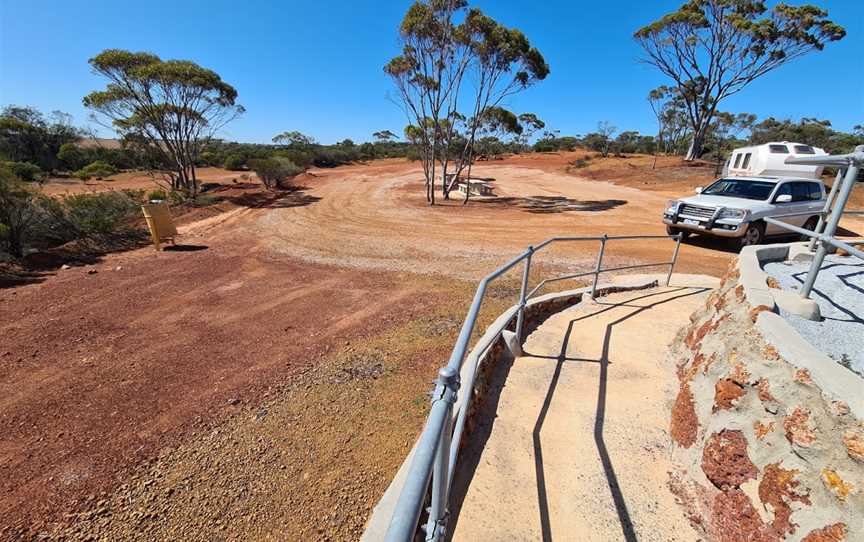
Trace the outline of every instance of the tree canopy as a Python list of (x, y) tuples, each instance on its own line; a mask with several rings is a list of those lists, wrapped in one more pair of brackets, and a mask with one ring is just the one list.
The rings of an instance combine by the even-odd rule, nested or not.
[(691, 130), (691, 142), (687, 158), (694, 159), (700, 156), (707, 131), (721, 101), (739, 92), (759, 77), (807, 53), (823, 49), (828, 42), (840, 40), (845, 36), (845, 29), (828, 19), (826, 11), (811, 5), (795, 6), (779, 3), (769, 10), (765, 3), (759, 0), (691, 0), (677, 9), (640, 29), (633, 35), (645, 53), (644, 60), (672, 80), (684, 102)]
[(109, 49), (90, 59), (90, 64), (94, 72), (108, 80), (105, 90), (95, 91), (84, 97), (83, 103), (111, 125), (123, 138), (132, 143), (145, 146), (162, 157), (163, 165), (175, 188), (183, 188), (195, 194), (198, 187), (195, 167), (202, 145), (226, 124), (244, 112), (243, 108), (236, 103), (237, 91), (215, 72), (188, 60), (163, 60), (151, 53)]

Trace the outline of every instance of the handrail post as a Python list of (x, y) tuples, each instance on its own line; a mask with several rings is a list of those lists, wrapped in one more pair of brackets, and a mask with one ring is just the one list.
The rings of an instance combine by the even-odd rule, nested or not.
[(526, 303), (526, 295), (528, 284), (532, 257), (534, 250), (534, 246), (528, 246), (528, 254), (525, 260), (521, 285), (517, 318), (516, 329), (515, 331), (517, 344), (521, 345), (522, 341), (522, 334), (524, 319), (524, 311)]
[(591, 288), (591, 292), (590, 296), (593, 300), (596, 295), (596, 289), (598, 284), (599, 278), (600, 273), (602, 269), (602, 263), (604, 255), (605, 250), (605, 246), (607, 239), (608, 235), (604, 234), (600, 240), (601, 244), (598, 253), (598, 257), (596, 263), (593, 280)]
[(426, 527), (426, 541), (435, 542), (443, 538), (448, 514), (449, 484), (449, 459), (452, 434), (452, 409), (455, 402), (459, 386), (459, 373), (453, 367), (444, 367), (439, 371), (438, 386), (436, 393), (436, 400), (447, 402), (447, 412), (438, 443), (432, 475), (432, 483), (431, 504), (428, 521)]
[(681, 242), (683, 238), (683, 232), (679, 232), (677, 235), (677, 239), (672, 259), (666, 281), (667, 288), (670, 284), (672, 274), (678, 258)]
[[(839, 188), (843, 182), (845, 172), (845, 168), (838, 168), (835, 180), (827, 197), (823, 212), (819, 217), (814, 233), (821, 234), (827, 223), (828, 215), (830, 214), (832, 205), (834, 202)], [(808, 248), (809, 252), (814, 252), (818, 238), (813, 236), (810, 241)]]
[[(850, 161), (850, 165), (846, 170), (842, 185), (837, 194), (837, 200), (830, 215), (826, 220), (825, 229), (821, 235), (829, 238), (833, 238), (842, 216), (843, 211), (856, 182), (859, 169), (854, 162)], [(819, 242), (806, 278), (800, 290), (800, 298), (808, 299), (816, 281), (825, 257), (829, 249), (829, 244), (824, 241)], [(864, 146), (858, 146), (856, 150), (864, 150)]]

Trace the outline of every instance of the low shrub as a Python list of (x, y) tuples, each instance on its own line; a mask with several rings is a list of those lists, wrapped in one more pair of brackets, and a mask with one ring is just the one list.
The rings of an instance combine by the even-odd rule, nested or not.
[(1, 164), (8, 169), (11, 173), (13, 175), (22, 181), (30, 182), (42, 180), (43, 172), (39, 166), (26, 162), (21, 162), (5, 161)]
[(115, 167), (103, 161), (97, 160), (82, 168), (74, 173), (74, 176), (85, 181), (94, 177), (99, 180), (117, 173), (117, 171)]
[(128, 191), (113, 191), (90, 194), (78, 194), (66, 196), (61, 200), (66, 212), (66, 218), (70, 224), (79, 235), (83, 236), (100, 233), (110, 233), (116, 231), (138, 211), (143, 194), (139, 192)]
[(224, 168), (229, 170), (236, 171), (243, 170), (246, 165), (246, 159), (243, 155), (236, 153), (232, 153), (227, 156), (224, 161), (223, 166)]
[(282, 187), (286, 181), (302, 173), (304, 169), (287, 159), (278, 157), (250, 160), (249, 164), (251, 168), (258, 176), (267, 188), (271, 188)]

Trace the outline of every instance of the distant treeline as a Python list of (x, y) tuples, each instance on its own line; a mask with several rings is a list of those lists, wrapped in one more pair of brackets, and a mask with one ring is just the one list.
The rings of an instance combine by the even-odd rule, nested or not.
[[(97, 140), (84, 129), (72, 125), (69, 115), (58, 112), (46, 115), (32, 107), (7, 106), (0, 112), (0, 161), (19, 178), (25, 181), (36, 181), (48, 174), (70, 174), (85, 178), (109, 175), (119, 170), (155, 169), (160, 166), (158, 157), (140, 145), (127, 144), (121, 140)], [(373, 133), (373, 141), (357, 143), (349, 139), (330, 145), (321, 144), (298, 132), (287, 132), (274, 137), (273, 144), (253, 144), (212, 140), (204, 143), (195, 165), (199, 167), (211, 166), (235, 170), (253, 169), (252, 162), (275, 158), (286, 160), (303, 169), (311, 167), (327, 168), (355, 162), (384, 158), (420, 159), (418, 146), (401, 140), (392, 132), (385, 130)], [(597, 131), (585, 135), (563, 136), (556, 131), (544, 131), (533, 144), (518, 136), (508, 137), (488, 136), (479, 138), (474, 142), (476, 159), (492, 159), (508, 154), (531, 152), (555, 152), (583, 148), (606, 154), (662, 154), (685, 155), (689, 142), (689, 134), (669, 124), (664, 134), (647, 135), (634, 131), (619, 131), (608, 123), (600, 123)], [(739, 114), (726, 123), (717, 122), (708, 133), (702, 158), (723, 160), (734, 147), (771, 141), (797, 141), (823, 148), (830, 153), (845, 153), (864, 143), (864, 126), (856, 126), (850, 134), (832, 129), (830, 121), (811, 118), (777, 120), (771, 117), (757, 123), (753, 115)], [(749, 119), (733, 136), (729, 127), (742, 119)], [(453, 141), (454, 149), (459, 148), (460, 141)]]

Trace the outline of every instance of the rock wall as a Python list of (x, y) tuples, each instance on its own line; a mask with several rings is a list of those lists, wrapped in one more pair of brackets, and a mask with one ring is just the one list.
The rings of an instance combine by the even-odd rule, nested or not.
[(805, 369), (799, 369), (782, 358), (777, 349), (766, 342), (755, 325), (760, 313), (771, 308), (763, 305), (753, 307), (747, 300), (736, 263), (721, 281), (721, 287), (708, 298), (705, 307), (691, 316), (691, 325), (680, 333), (669, 353), (678, 370), (679, 387), (671, 408), (670, 433), (673, 440), (673, 458), (679, 469), (670, 474), (670, 487), (679, 499), (690, 521), (708, 540), (718, 542), (764, 541), (864, 541), (864, 424), (854, 416), (846, 403), (824, 395)]

